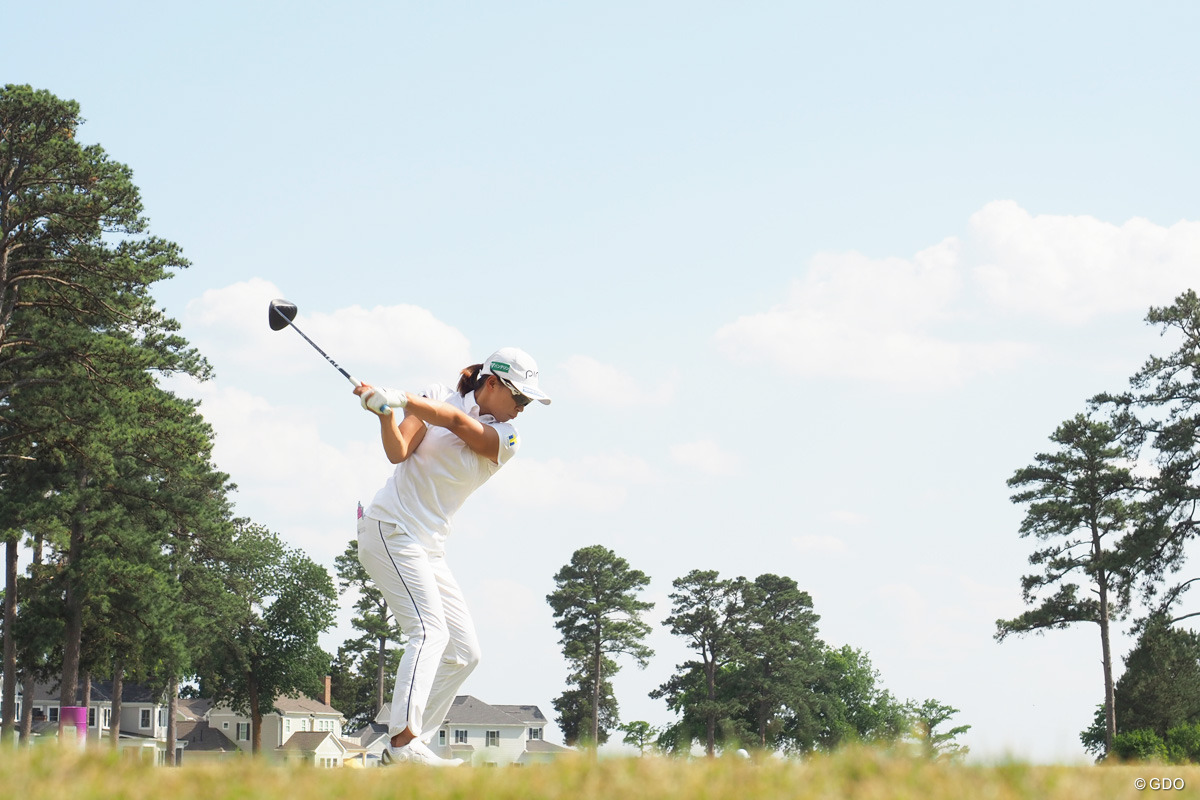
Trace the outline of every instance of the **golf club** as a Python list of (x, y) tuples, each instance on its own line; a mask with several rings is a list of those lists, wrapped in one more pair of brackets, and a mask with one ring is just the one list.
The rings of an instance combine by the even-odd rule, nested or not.
[[(295, 304), (283, 299), (275, 299), (269, 303), (269, 324), (272, 330), (278, 331), (290, 326), (348, 380), (356, 387), (361, 386), (361, 382), (350, 374), (333, 360), (327, 353), (302, 331), (294, 322), (298, 309)], [(389, 408), (385, 405), (381, 410), (386, 414)]]

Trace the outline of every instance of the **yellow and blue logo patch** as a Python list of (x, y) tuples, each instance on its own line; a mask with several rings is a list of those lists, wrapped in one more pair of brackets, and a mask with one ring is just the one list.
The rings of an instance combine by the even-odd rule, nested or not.
[(515, 447), (517, 443), (517, 436), (514, 432), (507, 437), (507, 447), (511, 448)]

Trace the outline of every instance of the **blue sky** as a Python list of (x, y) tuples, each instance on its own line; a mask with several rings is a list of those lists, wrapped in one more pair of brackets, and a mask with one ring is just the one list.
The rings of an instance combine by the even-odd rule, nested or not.
[[(1194, 284), (1200, 248), (1197, 10), (1191, 3), (767, 3), (251, 3), (45, 3), (7, 10), (2, 80), (30, 84), (82, 104), (83, 138), (133, 168), (155, 234), (179, 243), (193, 264), (156, 293), (217, 369), (215, 382), (190, 388), (218, 432), (216, 459), (240, 486), (237, 508), (329, 565), (353, 532), (352, 512), (388, 475), (374, 428), (339, 377), (296, 336), (266, 328), (266, 302), (282, 295), (299, 305), (301, 327), (360, 379), (415, 389), (509, 344), (533, 353), (556, 403), (521, 415), (522, 451), (461, 513), (449, 554), (478, 616), (485, 661), (463, 690), (494, 703), (538, 703), (548, 714), (566, 676), (545, 596), (574, 549), (600, 542), (651, 576), (656, 622), (669, 612), (670, 581), (696, 567), (733, 575), (788, 574), (813, 595), (825, 641), (865, 649), (896, 696), (955, 705), (976, 758), (1085, 759), (1077, 737), (1102, 699), (1099, 638), (1092, 628), (993, 643), (994, 620), (1017, 615), (1028, 551), (1004, 480), (1048, 446), (1047, 436), (1097, 391), (1120, 388), (1148, 355), (1169, 348), (1142, 318)], [(615, 683), (623, 719), (667, 723), (672, 714), (647, 696), (688, 654), (661, 630), (647, 670), (625, 665)]]

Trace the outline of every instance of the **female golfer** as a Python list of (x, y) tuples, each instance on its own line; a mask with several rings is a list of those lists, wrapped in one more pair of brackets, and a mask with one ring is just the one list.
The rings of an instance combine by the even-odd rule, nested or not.
[(467, 498), (515, 454), (520, 440), (512, 422), (533, 399), (548, 405), (552, 399), (538, 388), (538, 369), (531, 356), (516, 348), (502, 348), (484, 362), (462, 370), (456, 389), (434, 384), (419, 395), (363, 385), (354, 389), (364, 407), (379, 415), (384, 452), (397, 468), (358, 521), (359, 558), (409, 639), (396, 674), (389, 729), (390, 744), (383, 756), (384, 763), (407, 761), (439, 766), (457, 766), (462, 760), (440, 758), (427, 745), (447, 714), (459, 687), (480, 660), (479, 643), (462, 591), (446, 563), (444, 549), (454, 515)]

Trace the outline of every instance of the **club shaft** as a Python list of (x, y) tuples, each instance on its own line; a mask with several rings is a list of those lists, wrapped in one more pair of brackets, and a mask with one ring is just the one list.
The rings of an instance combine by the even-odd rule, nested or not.
[(293, 322), (289, 322), (290, 326), (300, 335), (336, 369), (349, 381), (357, 387), (362, 383), (352, 376), (343, 368), (339, 365), (318, 345), (311, 339)]

